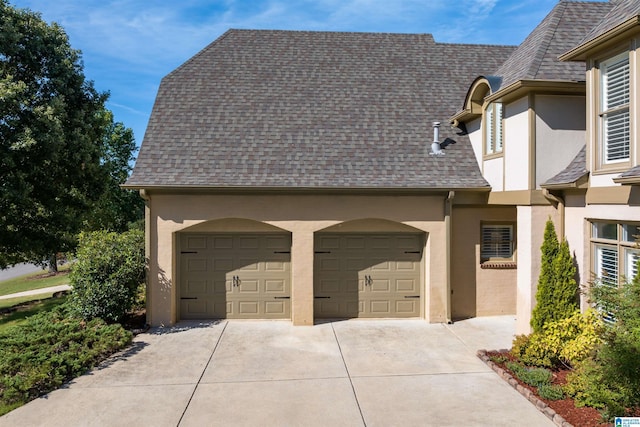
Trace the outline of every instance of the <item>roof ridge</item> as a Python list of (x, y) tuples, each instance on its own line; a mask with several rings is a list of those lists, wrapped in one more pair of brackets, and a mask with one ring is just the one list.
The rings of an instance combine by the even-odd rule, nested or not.
[(551, 42), (555, 37), (556, 31), (557, 31), (563, 16), (567, 9), (566, 4), (570, 2), (559, 1), (551, 11), (549, 18), (550, 25), (553, 29), (549, 32), (549, 28), (545, 29), (543, 39), (539, 44), (545, 48), (541, 49), (536, 49), (536, 53), (534, 61), (531, 65), (531, 69), (537, 65), (536, 70), (531, 75), (534, 79), (537, 77), (545, 57), (551, 46)]

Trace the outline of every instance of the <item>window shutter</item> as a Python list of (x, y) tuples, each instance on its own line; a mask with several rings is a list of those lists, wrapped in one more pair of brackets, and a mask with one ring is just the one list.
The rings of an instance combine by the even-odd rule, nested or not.
[(628, 160), (630, 153), (629, 145), (630, 139), (629, 96), (629, 61), (627, 53), (603, 65), (603, 122), (605, 162), (614, 162)]
[(503, 136), (502, 122), (503, 116), (503, 107), (502, 103), (495, 103), (495, 118), (494, 116), (495, 123), (495, 145), (494, 143), (495, 152), (502, 152)]
[(640, 259), (640, 251), (637, 250), (627, 249), (625, 254), (626, 256), (625, 264), (626, 266), (626, 278), (629, 282), (633, 280), (638, 273), (638, 262)]
[(482, 237), (481, 256), (483, 259), (498, 258), (511, 258), (513, 254), (513, 248), (512, 227), (507, 225), (482, 225)]
[(485, 129), (485, 136), (486, 144), (485, 153), (489, 154), (493, 153), (494, 149), (493, 133), (494, 113), (492, 106), (490, 104), (486, 110)]
[(600, 280), (605, 284), (613, 286), (617, 286), (618, 282), (618, 253), (616, 247), (600, 246), (596, 246), (596, 258), (595, 262), (596, 266), (596, 271), (595, 273)]

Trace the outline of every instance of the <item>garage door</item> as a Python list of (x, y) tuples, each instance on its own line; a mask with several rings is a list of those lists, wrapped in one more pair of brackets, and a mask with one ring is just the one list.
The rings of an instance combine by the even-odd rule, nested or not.
[(314, 273), (314, 306), (315, 316), (319, 318), (387, 317), (419, 317), (421, 296), (420, 275), (423, 241), (422, 236), (415, 234), (319, 234), (315, 240)]
[(291, 240), (289, 234), (182, 234), (180, 238), (180, 318), (187, 319), (224, 318), (249, 319), (263, 319), (290, 318), (290, 256)]

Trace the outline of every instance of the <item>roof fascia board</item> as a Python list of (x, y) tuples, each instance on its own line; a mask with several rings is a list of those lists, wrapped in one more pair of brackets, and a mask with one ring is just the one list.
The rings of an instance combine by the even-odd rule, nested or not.
[(440, 193), (444, 194), (450, 191), (487, 192), (491, 191), (490, 186), (477, 187), (423, 188), (382, 187), (374, 188), (340, 188), (320, 187), (316, 188), (308, 187), (285, 187), (281, 188), (273, 187), (222, 187), (200, 186), (173, 186), (151, 185), (129, 185), (123, 184), (120, 188), (143, 190), (147, 193), (181, 194), (184, 193), (194, 194), (192, 193), (244, 194), (258, 193), (263, 194), (267, 193), (290, 194), (405, 194), (436, 194)]
[(606, 32), (582, 44), (559, 56), (560, 61), (585, 61), (590, 54), (594, 51), (607, 48), (609, 45), (619, 43), (623, 39), (631, 36), (632, 34), (640, 31), (640, 15), (636, 15), (628, 20)]
[(497, 101), (507, 102), (514, 99), (520, 98), (531, 92), (547, 92), (557, 94), (586, 94), (586, 86), (585, 82), (554, 80), (520, 80), (492, 94), (485, 99), (486, 103)]

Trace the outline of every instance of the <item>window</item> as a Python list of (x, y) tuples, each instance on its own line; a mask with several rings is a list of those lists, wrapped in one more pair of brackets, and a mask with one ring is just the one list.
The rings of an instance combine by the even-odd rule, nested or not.
[(482, 224), (481, 229), (481, 258), (483, 261), (496, 260), (512, 260), (514, 251), (513, 229), (513, 225), (497, 224)]
[(627, 52), (600, 63), (601, 100), (600, 115), (602, 147), (602, 164), (612, 164), (629, 161), (630, 156), (630, 117), (629, 108), (630, 80), (629, 57)]
[(600, 221), (602, 222), (592, 222), (592, 234), (591, 238), (593, 251), (593, 270), (595, 275), (602, 283), (615, 286), (633, 278), (638, 272), (638, 260), (640, 260), (640, 251), (635, 242), (635, 236), (639, 234), (640, 223), (621, 223)]
[(489, 155), (492, 154), (501, 153), (503, 150), (503, 107), (502, 103), (493, 102), (487, 108), (485, 114), (485, 154)]

